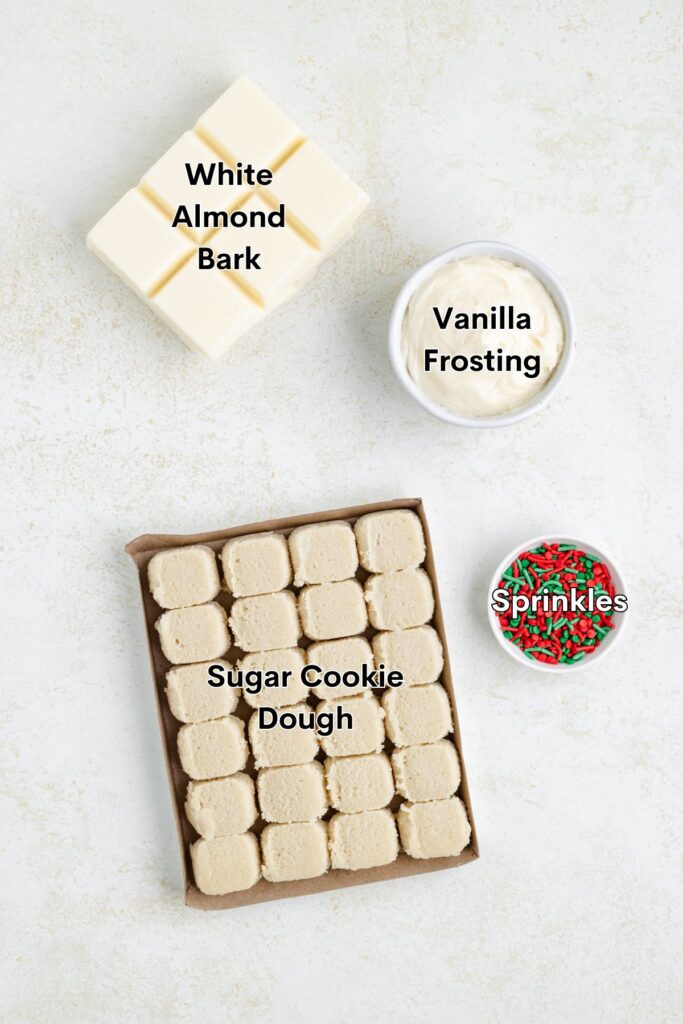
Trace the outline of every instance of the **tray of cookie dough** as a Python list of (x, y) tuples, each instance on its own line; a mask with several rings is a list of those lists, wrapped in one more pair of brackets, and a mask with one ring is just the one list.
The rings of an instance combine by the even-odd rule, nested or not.
[(138, 568), (158, 710), (183, 862), (186, 904), (203, 909), (220, 909), (457, 866), (478, 858), (478, 846), (463, 758), (445, 631), (427, 522), (421, 499), (402, 499), (187, 536), (145, 535), (126, 546)]

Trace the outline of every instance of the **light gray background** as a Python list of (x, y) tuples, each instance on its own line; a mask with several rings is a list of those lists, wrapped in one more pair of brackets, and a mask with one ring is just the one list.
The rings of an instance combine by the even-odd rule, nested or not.
[[(370, 1022), (671, 1022), (681, 1017), (680, 821), (681, 405), (681, 8), (677, 2), (367, 2), (43, 3), (5, 3), (0, 86), (6, 146), (2, 187), (2, 699), (1, 703), (3, 1018), (15, 1022)], [(419, 495), (425, 499), (438, 563), (482, 858), (464, 869), (208, 916), (183, 908), (179, 859), (155, 716), (135, 574), (122, 545), (140, 532), (203, 530), (376, 499)], [(249, 335), (216, 367), (188, 351), (84, 247), (88, 228), (240, 72), (251, 76), (367, 189), (374, 200), (356, 235), (290, 304)], [(392, 377), (385, 351), (386, 322), (397, 288), (417, 264), (445, 248), (476, 237), (509, 240), (550, 263), (576, 305), (579, 349), (571, 377), (549, 408), (527, 422), (499, 432), (468, 432), (434, 421), (411, 402)], [(583, 535), (610, 550), (626, 575), (632, 608), (624, 639), (604, 664), (560, 681), (514, 666), (487, 632), (484, 589), (495, 564), (517, 540), (555, 529)]]

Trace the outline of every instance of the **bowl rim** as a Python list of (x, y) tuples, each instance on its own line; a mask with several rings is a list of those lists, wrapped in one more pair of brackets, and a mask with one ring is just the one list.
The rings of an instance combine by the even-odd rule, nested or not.
[(548, 533), (534, 537), (515, 546), (506, 557), (502, 559), (492, 575), (486, 595), (488, 621), (495, 638), (508, 655), (518, 663), (534, 670), (557, 674), (564, 674), (581, 670), (596, 663), (615, 646), (622, 634), (625, 622), (625, 612), (615, 612), (615, 624), (613, 629), (597, 648), (591, 656), (571, 665), (545, 663), (527, 657), (519, 651), (517, 647), (504, 637), (498, 618), (491, 606), (491, 596), (499, 581), (503, 572), (520, 553), (544, 543), (568, 543), (583, 550), (595, 553), (600, 561), (604, 562), (611, 574), (616, 593), (626, 593), (626, 584), (623, 575), (611, 557), (599, 546), (592, 543), (588, 543), (574, 535), (555, 533)]
[[(566, 292), (559, 279), (547, 265), (529, 253), (506, 243), (485, 240), (465, 242), (450, 248), (435, 256), (419, 267), (407, 278), (397, 296), (389, 320), (388, 343), (390, 362), (399, 381), (413, 398), (435, 417), (455, 425), (482, 429), (507, 426), (527, 418), (540, 409), (560, 386), (570, 367), (575, 347), (575, 328), (573, 311)], [(531, 271), (547, 289), (559, 312), (564, 328), (564, 345), (557, 367), (541, 391), (531, 400), (519, 408), (493, 416), (473, 417), (458, 414), (435, 402), (424, 393), (410, 377), (402, 355), (402, 327), (407, 307), (417, 287), (444, 265), (466, 257), (487, 255), (509, 260)]]

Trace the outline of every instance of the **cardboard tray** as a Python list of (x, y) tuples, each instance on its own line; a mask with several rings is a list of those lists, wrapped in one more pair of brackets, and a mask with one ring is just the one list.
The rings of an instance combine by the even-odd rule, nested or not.
[[(442, 610), (439, 594), (432, 546), (422, 499), (398, 499), (241, 526), (220, 531), (190, 535), (143, 535), (130, 542), (125, 549), (135, 563), (138, 571), (158, 713), (183, 865), (186, 905), (205, 910), (230, 908), (440, 870), (468, 863), (478, 858), (479, 851), (463, 754)], [(166, 674), (171, 666), (162, 653), (154, 624), (162, 612), (151, 596), (147, 582), (147, 566), (152, 556), (160, 550), (202, 543), (219, 552), (226, 540), (238, 536), (274, 531), (287, 534), (297, 526), (341, 519), (352, 522), (370, 512), (392, 509), (410, 509), (415, 511), (422, 522), (426, 544), (425, 568), (430, 576), (435, 595), (435, 610), (433, 622), (444, 648), (444, 667), (442, 679), (451, 703), (454, 727), (453, 738), (461, 763), (462, 781), (458, 792), (466, 807), (472, 830), (469, 846), (459, 856), (423, 860), (413, 859), (402, 851), (395, 863), (375, 868), (356, 871), (331, 870), (324, 876), (307, 880), (272, 884), (262, 878), (252, 889), (223, 896), (207, 896), (194, 884), (189, 847), (198, 837), (183, 812), (188, 779), (181, 767), (177, 751), (176, 738), (181, 724), (171, 715), (164, 691)], [(234, 714), (247, 720), (252, 710), (241, 701)], [(233, 599), (222, 590), (217, 600), (228, 610)], [(255, 776), (251, 755), (245, 771)], [(225, 656), (232, 662), (238, 649), (234, 648)], [(257, 834), (264, 825), (259, 818), (253, 829)], [(362, 581), (369, 575), (360, 568), (358, 578)], [(391, 806), (394, 811), (401, 801), (396, 796)], [(376, 631), (369, 627), (366, 636), (371, 637)]]

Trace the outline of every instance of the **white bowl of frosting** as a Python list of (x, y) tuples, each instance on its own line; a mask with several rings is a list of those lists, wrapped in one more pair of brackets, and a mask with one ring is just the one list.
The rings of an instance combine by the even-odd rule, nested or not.
[(414, 273), (403, 286), (392, 311), (389, 330), (389, 352), (395, 374), (412, 397), (437, 418), (462, 426), (479, 427), (506, 426), (525, 418), (543, 406), (559, 386), (569, 367), (574, 347), (574, 323), (570, 305), (562, 285), (549, 268), (529, 254), (503, 243), (481, 241), (461, 244), (430, 260)]

